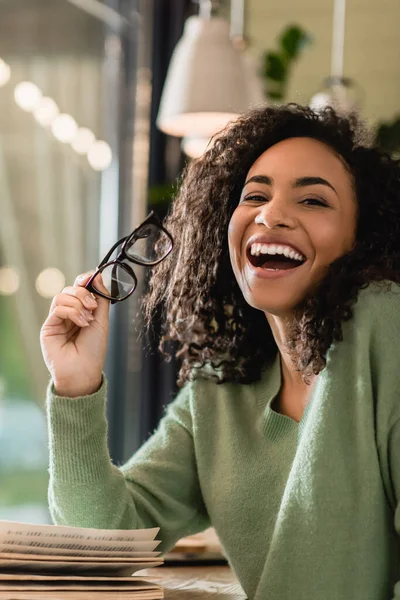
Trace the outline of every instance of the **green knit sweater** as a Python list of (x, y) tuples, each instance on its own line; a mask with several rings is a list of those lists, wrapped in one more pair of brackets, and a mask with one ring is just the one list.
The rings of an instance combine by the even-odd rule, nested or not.
[(167, 410), (156, 432), (121, 470), (111, 464), (107, 448), (105, 408), (106, 384), (94, 395), (77, 399), (58, 398), (49, 387), (48, 406), (51, 463), (49, 496), (52, 515), (58, 524), (105, 528), (136, 528), (161, 526), (162, 550), (166, 551), (181, 537), (214, 526), (231, 564), (248, 598), (261, 600), (400, 600), (400, 493), (400, 287), (393, 285), (391, 292), (380, 291), (374, 285), (361, 292), (352, 319), (343, 325), (344, 340), (331, 346), (325, 370), (320, 374), (300, 424), (272, 410), (270, 406), (280, 387), (281, 370), (279, 358), (265, 371), (261, 381), (251, 385), (221, 384), (199, 379), (185, 386)]

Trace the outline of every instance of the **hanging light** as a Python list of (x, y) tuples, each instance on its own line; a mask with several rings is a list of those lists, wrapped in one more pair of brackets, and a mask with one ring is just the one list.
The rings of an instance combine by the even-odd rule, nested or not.
[(363, 93), (361, 86), (353, 79), (345, 77), (332, 77), (325, 78), (321, 90), (311, 98), (309, 105), (315, 112), (323, 109), (329, 105), (339, 112), (346, 114), (359, 111), (361, 104), (361, 100)]
[(181, 145), (182, 151), (188, 156), (193, 159), (198, 158), (203, 155), (206, 150), (210, 145), (210, 139), (208, 138), (197, 137), (189, 136), (185, 136), (182, 140)]
[(200, 15), (189, 17), (185, 23), (184, 32), (173, 53), (162, 95), (157, 121), (157, 126), (164, 132), (171, 135), (208, 138), (221, 129), (229, 122), (253, 105), (259, 104), (264, 101), (261, 83), (254, 72), (250, 73), (241, 53), (234, 46), (230, 38), (230, 24), (220, 17), (211, 17), (211, 2), (207, 0), (200, 0)]
[(343, 114), (347, 114), (360, 110), (362, 90), (358, 83), (351, 79), (343, 76), (344, 68), (344, 51), (345, 29), (346, 0), (334, 0), (333, 28), (332, 39), (331, 68), (331, 76), (325, 79), (320, 90), (311, 99), (309, 105), (313, 110), (318, 111), (330, 106)]

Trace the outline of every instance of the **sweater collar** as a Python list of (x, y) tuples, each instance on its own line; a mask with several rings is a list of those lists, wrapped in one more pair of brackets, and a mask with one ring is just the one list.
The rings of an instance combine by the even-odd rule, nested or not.
[(319, 382), (315, 386), (308, 403), (299, 422), (285, 415), (279, 413), (272, 409), (271, 404), (278, 394), (281, 387), (281, 382), (282, 378), (281, 371), (281, 359), (278, 351), (275, 359), (263, 372), (261, 381), (257, 385), (257, 398), (258, 404), (263, 416), (261, 422), (263, 432), (265, 436), (272, 440), (277, 440), (284, 436), (294, 434), (297, 441), (297, 435), (300, 435), (305, 423)]

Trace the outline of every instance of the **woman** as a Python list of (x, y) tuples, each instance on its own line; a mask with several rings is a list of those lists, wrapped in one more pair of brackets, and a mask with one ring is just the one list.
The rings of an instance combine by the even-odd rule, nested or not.
[(400, 164), (365, 144), (355, 119), (346, 120), (328, 109), (320, 116), (308, 109), (293, 105), (253, 110), (226, 128), (204, 156), (189, 166), (166, 224), (177, 244), (171, 256), (155, 269), (144, 305), (148, 321), (162, 299), (165, 307), (165, 338), (179, 341), (182, 361), (179, 382), (183, 387), (153, 435), (121, 470), (111, 464), (107, 450), (105, 411), (106, 382), (101, 378), (107, 342), (108, 304), (100, 297), (95, 304), (84, 286), (89, 276), (84, 275), (54, 299), (41, 336), (43, 352), (52, 378), (48, 401), (51, 461), (50, 506), (57, 524), (117, 528), (161, 527), (162, 550), (166, 551), (181, 537), (214, 526), (247, 597), (259, 600), (386, 600), (400, 596), (399, 540), (400, 526), (400, 373), (398, 355), (400, 327)]

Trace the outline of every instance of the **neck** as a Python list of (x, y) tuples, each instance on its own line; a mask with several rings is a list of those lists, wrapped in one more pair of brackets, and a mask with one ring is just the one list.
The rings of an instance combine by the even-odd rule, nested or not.
[(297, 388), (306, 386), (302, 378), (302, 374), (296, 370), (288, 350), (288, 342), (290, 329), (293, 317), (280, 317), (269, 314), (265, 314), (271, 328), (272, 333), (280, 354), (282, 374), (282, 384), (287, 388)]

